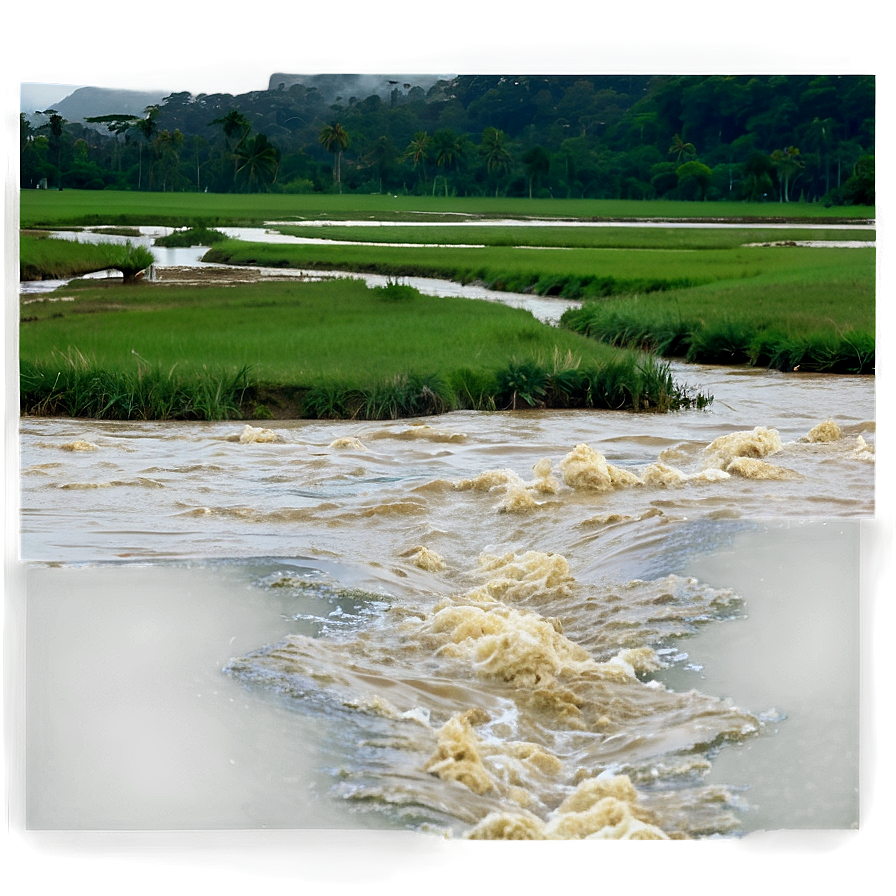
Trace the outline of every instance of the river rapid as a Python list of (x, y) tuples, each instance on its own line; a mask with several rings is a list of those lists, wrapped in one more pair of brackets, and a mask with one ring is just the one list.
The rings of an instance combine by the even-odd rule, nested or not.
[(760, 370), (681, 367), (675, 376), (716, 395), (711, 409), (662, 415), (602, 412), (459, 413), (396, 422), (128, 423), (26, 418), (21, 421), (21, 552), (28, 565), (28, 816), (35, 828), (407, 828), (460, 838), (702, 837), (781, 827), (850, 828), (858, 819), (858, 581), (861, 522), (874, 515), (874, 379), (784, 375)]
[[(20, 547), (27, 593), (25, 807), (28, 828), (39, 830), (388, 829), (460, 839), (725, 838), (765, 829), (853, 829), (859, 818), (859, 602), (864, 526), (875, 513), (875, 379), (784, 374), (761, 370), (672, 365), (676, 379), (715, 396), (711, 407), (662, 415), (592, 411), (463, 412), (395, 422), (147, 423), (25, 418), (20, 421)], [(552, 323), (568, 303), (421, 281), (418, 287), (516, 303)], [(178, 269), (198, 270), (203, 250), (154, 250), (159, 280)], [(23, 287), (39, 301), (40, 284)]]

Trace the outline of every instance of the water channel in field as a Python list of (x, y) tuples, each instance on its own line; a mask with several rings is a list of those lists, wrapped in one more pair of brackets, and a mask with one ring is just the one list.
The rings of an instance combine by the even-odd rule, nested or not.
[(38, 830), (382, 829), (484, 839), (706, 838), (777, 829), (850, 829), (859, 823), (859, 574), (868, 524), (875, 512), (875, 379), (673, 365), (675, 378), (714, 395), (711, 407), (662, 415), (595, 411), (460, 412), (412, 420), (156, 423), (24, 418), (20, 421), (21, 574), (27, 595), (26, 824)]

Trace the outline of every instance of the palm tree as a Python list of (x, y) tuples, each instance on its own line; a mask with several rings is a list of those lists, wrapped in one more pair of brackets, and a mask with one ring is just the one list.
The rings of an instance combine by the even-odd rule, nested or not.
[[(464, 150), (462, 138), (450, 129), (442, 129), (433, 134), (432, 144), (437, 167), (445, 169), (444, 184), (445, 196), (448, 197), (448, 188), (447, 171), (456, 166), (463, 154)], [(433, 188), (433, 195), (435, 191), (435, 178)]]
[(178, 128), (171, 132), (166, 129), (159, 133), (153, 145), (155, 158), (150, 173), (150, 189), (158, 182), (162, 191), (172, 190), (176, 188), (181, 177), (179, 173), (180, 152), (183, 144), (183, 135)]
[(771, 156), (772, 165), (777, 169), (779, 179), (783, 176), (783, 182), (780, 195), (781, 201), (790, 201), (789, 194), (791, 178), (795, 179), (804, 166), (800, 158), (800, 150), (792, 145), (783, 150), (775, 150)]
[(331, 125), (327, 125), (323, 128), (317, 141), (329, 152), (334, 153), (334, 180), (341, 194), (341, 154), (349, 145), (350, 137), (340, 123), (335, 122)]
[(84, 121), (88, 123), (97, 123), (104, 124), (109, 132), (113, 134), (113, 148), (112, 161), (114, 169), (121, 171), (119, 135), (134, 127), (138, 119), (137, 115), (123, 114), (111, 114), (99, 116), (85, 117)]
[(62, 190), (62, 152), (64, 127), (66, 120), (53, 108), (37, 113), (48, 116), (49, 142), (49, 146), (51, 153), (55, 156), (58, 175), (58, 188)]
[(676, 155), (676, 161), (680, 166), (683, 157), (692, 158), (696, 158), (696, 150), (694, 144), (683, 141), (679, 134), (675, 134), (672, 139), (672, 143), (668, 151), (671, 154)]
[(139, 162), (138, 185), (138, 190), (142, 188), (142, 154), (143, 144), (149, 142), (158, 131), (157, 118), (159, 111), (159, 105), (151, 105), (144, 108), (144, 117), (136, 120), (132, 127), (138, 132), (140, 139), (138, 143)]
[(523, 155), (522, 159), (525, 169), (529, 185), (529, 198), (531, 199), (533, 195), (533, 183), (543, 175), (548, 173), (550, 166), (550, 157), (547, 151), (541, 145), (536, 145), (530, 149)]
[(512, 161), (512, 156), (506, 145), (508, 137), (505, 133), (493, 127), (486, 127), (483, 132), (480, 145), (480, 152), (485, 159), (488, 172), (496, 175), (496, 187), (495, 196), (497, 197), (499, 184), (501, 175), (509, 171)]
[(234, 160), (234, 183), (236, 180), (239, 161), (237, 155), (237, 150), (240, 145), (247, 137), (251, 129), (251, 125), (247, 118), (236, 109), (231, 109), (226, 115), (212, 120), (211, 125), (221, 124), (227, 146), (227, 152)]
[(376, 169), (379, 185), (379, 192), (383, 193), (383, 182), (384, 176), (394, 162), (397, 156), (397, 151), (387, 136), (380, 136), (365, 157), (365, 161)]
[(833, 118), (820, 119), (816, 117), (806, 130), (804, 137), (810, 148), (818, 154), (824, 171), (825, 183), (825, 193), (830, 191), (830, 150), (833, 140), (834, 130), (836, 123)]
[(254, 138), (242, 140), (235, 150), (238, 163), (237, 172), (237, 179), (246, 185), (247, 191), (260, 190), (262, 186), (266, 187), (275, 180), (279, 164), (280, 154), (276, 147), (268, 141), (266, 135), (259, 133)]
[(228, 151), (233, 151), (234, 147), (233, 138), (238, 137), (237, 144), (247, 135), (251, 128), (251, 125), (244, 115), (235, 109), (231, 109), (227, 114), (213, 120), (210, 124), (214, 125), (217, 124), (221, 125), (228, 147)]
[(422, 176), (421, 180), (425, 182), (426, 177), (425, 162), (427, 158), (431, 139), (426, 131), (417, 131), (412, 140), (406, 149), (404, 157), (412, 159), (415, 171), (419, 163), (421, 166)]

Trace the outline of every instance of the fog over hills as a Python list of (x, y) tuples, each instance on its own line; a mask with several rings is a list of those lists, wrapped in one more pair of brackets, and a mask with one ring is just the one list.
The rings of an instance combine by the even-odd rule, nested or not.
[(90, 87), (81, 87), (54, 105), (55, 109), (66, 119), (73, 122), (82, 121), (86, 117), (120, 113), (132, 115), (141, 115), (146, 106), (160, 102), (171, 91), (137, 91)]
[[(21, 85), (20, 110), (32, 121), (37, 111), (53, 108), (69, 122), (83, 122), (85, 118), (110, 114), (121, 114), (141, 115), (146, 106), (160, 102), (174, 91), (142, 91), (59, 84), (28, 82)], [(323, 74), (298, 74), (276, 73), (269, 77), (269, 90), (287, 89), (296, 84), (317, 89), (328, 104), (334, 102), (340, 97), (346, 100), (353, 96), (361, 99), (374, 94), (386, 100), (395, 88), (404, 94), (409, 88), (418, 87), (426, 91), (440, 80), (451, 79), (453, 75), (427, 74), (423, 75)]]
[(271, 76), (268, 90), (287, 89), (296, 84), (319, 90), (325, 102), (334, 102), (338, 96), (346, 100), (352, 97), (359, 99), (375, 94), (384, 99), (388, 98), (393, 89), (405, 90), (405, 86), (418, 87), (426, 91), (440, 80), (448, 80), (455, 75), (421, 74), (410, 75), (402, 74), (296, 74), (276, 73)]

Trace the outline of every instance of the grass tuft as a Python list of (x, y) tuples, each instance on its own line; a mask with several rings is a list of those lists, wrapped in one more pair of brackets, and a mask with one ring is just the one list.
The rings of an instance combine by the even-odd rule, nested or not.
[(177, 230), (166, 236), (156, 238), (154, 244), (162, 247), (171, 248), (209, 247), (228, 238), (225, 234), (220, 231), (199, 225)]
[(22, 362), (20, 373), (20, 410), (24, 414), (118, 420), (218, 420), (242, 417), (241, 405), (248, 383), (248, 369), (211, 371), (206, 369), (193, 376), (180, 375), (174, 368), (166, 372), (157, 366), (151, 367), (138, 361), (137, 369), (129, 371), (103, 369), (79, 352), (72, 350), (65, 354), (59, 353), (48, 362), (39, 364)]

